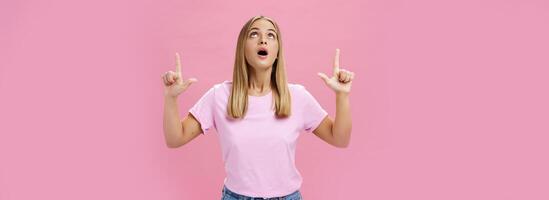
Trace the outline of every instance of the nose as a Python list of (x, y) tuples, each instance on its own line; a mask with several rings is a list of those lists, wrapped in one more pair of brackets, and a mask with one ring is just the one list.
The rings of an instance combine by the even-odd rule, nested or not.
[(266, 41), (265, 37), (261, 37), (259, 40), (260, 45), (263, 44), (267, 45), (267, 41)]

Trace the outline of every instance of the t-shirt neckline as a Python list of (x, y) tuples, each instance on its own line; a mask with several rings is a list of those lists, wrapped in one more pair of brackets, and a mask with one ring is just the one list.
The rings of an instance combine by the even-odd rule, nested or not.
[(272, 90), (267, 93), (267, 94), (259, 96), (250, 95), (248, 94), (249, 97), (256, 98), (263, 98), (269, 96), (271, 96), (272, 92)]

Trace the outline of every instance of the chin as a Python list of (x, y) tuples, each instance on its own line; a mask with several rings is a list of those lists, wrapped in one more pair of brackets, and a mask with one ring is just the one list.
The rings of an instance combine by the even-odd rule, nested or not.
[(272, 67), (272, 65), (267, 65), (259, 64), (252, 67), (255, 69), (261, 70), (265, 70)]
[(259, 61), (260, 62), (253, 63), (255, 64), (251, 66), (254, 68), (259, 69), (267, 69), (273, 66), (274, 62), (263, 62)]

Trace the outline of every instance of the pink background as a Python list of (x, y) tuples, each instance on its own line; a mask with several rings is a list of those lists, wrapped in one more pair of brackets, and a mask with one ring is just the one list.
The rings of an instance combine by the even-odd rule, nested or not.
[(335, 113), (335, 97), (317, 76), (317, 72), (329, 73), (335, 48), (341, 48), (341, 66), (356, 73), (351, 96), (352, 112), (354, 124), (350, 148), (338, 150), (311, 134), (301, 135), (297, 152), (297, 164), (304, 178), (302, 192), (305, 199), (374, 199), (378, 200), (415, 199), (549, 199), (549, 94), (549, 2), (540, 0), (484, 0), (444, 1), (431, 0), (305, 1), (224, 1), (220, 2), (192, 1), (114, 0), (92, 1), (53, 0), (49, 1), (3, 0), (0, 6), (0, 200), (47, 199), (220, 199), (224, 174), (220, 149), (215, 133), (200, 137), (178, 149), (167, 149), (162, 132), (162, 112), (163, 100), (160, 74), (174, 68), (174, 52), (181, 52), (184, 76), (200, 79), (179, 99), (182, 116), (211, 85), (231, 78), (237, 35), (244, 22), (254, 15), (263, 14), (274, 18), (281, 26), (290, 82), (303, 84), (333, 117)]

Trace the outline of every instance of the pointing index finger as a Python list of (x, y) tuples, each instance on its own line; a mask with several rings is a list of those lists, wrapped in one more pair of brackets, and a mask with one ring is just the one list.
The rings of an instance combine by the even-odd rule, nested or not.
[(337, 73), (339, 70), (339, 61), (340, 53), (340, 49), (338, 49), (340, 48), (336, 49), (336, 52), (334, 60), (333, 69), (334, 76), (338, 74)]
[(179, 53), (176, 52), (176, 73), (180, 75), (181, 75), (181, 66), (180, 57)]

